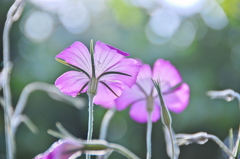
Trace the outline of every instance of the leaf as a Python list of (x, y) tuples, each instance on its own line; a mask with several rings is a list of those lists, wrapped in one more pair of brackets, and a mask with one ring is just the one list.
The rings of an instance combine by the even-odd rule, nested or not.
[(26, 115), (22, 115), (21, 117), (24, 124), (29, 128), (31, 132), (35, 134), (38, 133), (38, 129), (35, 125), (30, 119), (30, 117), (29, 119)]

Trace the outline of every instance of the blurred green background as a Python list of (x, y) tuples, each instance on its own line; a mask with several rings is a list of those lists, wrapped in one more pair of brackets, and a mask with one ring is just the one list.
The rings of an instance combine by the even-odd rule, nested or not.
[[(171, 113), (173, 118), (173, 127), (176, 133), (194, 133), (202, 131), (216, 135), (223, 141), (228, 135), (230, 127), (237, 131), (239, 120), (238, 102), (234, 101), (230, 103), (220, 100), (211, 100), (206, 95), (207, 90), (215, 90), (232, 89), (240, 93), (240, 0), (226, 0), (184, 0), (180, 1), (172, 0), (40, 0), (28, 0), (21, 18), (13, 25), (10, 36), (11, 42), (11, 59), (14, 65), (11, 75), (11, 85), (13, 104), (16, 104), (24, 86), (32, 82), (39, 81), (53, 84), (56, 78), (70, 68), (55, 61), (55, 56), (75, 41), (80, 41), (88, 46), (91, 39), (98, 40), (130, 53), (132, 58), (139, 58), (144, 62), (152, 65), (156, 59), (161, 58), (168, 60), (178, 68), (184, 80), (191, 87), (191, 96), (189, 105), (183, 113), (179, 114)], [(57, 139), (47, 134), (48, 129), (56, 130), (55, 122), (61, 122), (66, 129), (79, 138), (85, 139), (87, 134), (87, 121), (88, 115), (87, 106), (80, 110), (68, 104), (53, 100), (43, 91), (37, 91), (31, 94), (24, 113), (40, 128), (37, 134), (32, 134), (25, 125), (21, 124), (16, 134), (17, 148), (17, 159), (23, 159), (32, 158), (36, 155), (46, 150)], [(128, 114), (129, 108), (116, 114), (110, 124), (108, 137), (108, 141), (120, 144), (128, 148), (141, 158), (145, 158), (146, 152), (145, 136), (146, 132), (146, 124), (140, 124), (133, 121)], [(214, 142), (210, 141), (203, 145), (190, 145), (181, 147), (180, 159), (212, 159), (223, 158), (222, 152)], [(153, 124), (152, 144), (153, 150), (153, 159), (167, 158), (161, 120)], [(101, 120), (107, 109), (95, 105), (94, 133), (93, 138), (98, 139)], [(2, 33), (7, 11), (13, 2), (12, 0), (0, 0), (0, 32)], [(0, 159), (5, 159), (4, 121), (2, 108), (0, 111)], [(120, 159), (125, 157), (115, 153), (109, 158)], [(0, 47), (2, 51), (2, 38)], [(84, 94), (80, 96), (86, 98)]]

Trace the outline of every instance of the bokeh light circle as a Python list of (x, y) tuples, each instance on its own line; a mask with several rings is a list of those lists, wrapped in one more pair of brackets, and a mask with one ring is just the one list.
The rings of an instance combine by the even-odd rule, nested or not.
[(49, 14), (45, 12), (39, 11), (34, 11), (36, 12), (32, 12), (27, 18), (24, 24), (24, 27), (23, 32), (26, 37), (35, 42), (42, 42), (50, 37), (51, 33), (52, 33), (54, 28), (54, 24), (53, 20)]

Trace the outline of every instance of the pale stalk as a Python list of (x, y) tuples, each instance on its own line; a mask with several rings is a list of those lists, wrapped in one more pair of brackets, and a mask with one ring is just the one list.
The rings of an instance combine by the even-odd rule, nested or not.
[(126, 148), (122, 146), (117, 144), (109, 143), (108, 147), (113, 149), (115, 151), (123, 155), (129, 159), (141, 159), (138, 157), (133, 153)]
[(11, 125), (11, 120), (13, 108), (12, 107), (11, 97), (10, 84), (9, 86), (10, 76), (11, 67), (10, 56), (10, 42), (9, 38), (10, 30), (14, 21), (18, 20), (22, 12), (24, 4), (22, 0), (16, 0), (10, 8), (7, 14), (7, 16), (3, 31), (3, 62), (4, 66), (3, 71), (3, 80), (2, 84), (3, 84), (4, 105), (4, 111), (5, 131), (6, 149), (6, 153), (7, 159), (14, 159), (15, 157), (16, 150), (15, 149), (15, 141), (14, 136), (12, 132)]
[(171, 127), (167, 127), (170, 135), (172, 147), (172, 159), (175, 159), (175, 152), (174, 141), (173, 137), (172, 128)]
[(171, 159), (175, 159), (175, 153), (174, 140), (172, 130), (172, 119), (168, 109), (165, 104), (162, 93), (161, 88), (160, 80), (154, 81), (156, 80), (152, 80), (155, 87), (158, 93), (159, 99), (161, 104), (160, 108), (161, 114), (161, 120), (163, 124), (167, 127), (171, 140), (172, 150), (172, 154)]
[[(110, 122), (114, 115), (115, 115), (116, 111), (116, 107), (115, 106), (113, 107), (106, 112), (104, 116), (101, 124), (100, 131), (99, 139), (102, 140), (106, 140), (107, 133)], [(102, 155), (97, 157), (99, 159), (107, 159), (109, 155), (110, 156), (111, 155), (111, 151), (109, 151), (106, 155)]]
[[(91, 57), (92, 73), (92, 78), (90, 79), (88, 91), (87, 92), (89, 100), (89, 107), (88, 112), (89, 110), (88, 126), (88, 130), (87, 141), (91, 141), (92, 140), (93, 128), (93, 122), (94, 118), (93, 113), (93, 99), (96, 94), (97, 90), (98, 80), (96, 78), (95, 70), (94, 57), (93, 40), (91, 40), (90, 43), (90, 51)], [(91, 157), (88, 153), (86, 156), (86, 159), (91, 159)]]
[(115, 105), (114, 107), (110, 109), (106, 112), (104, 116), (101, 124), (100, 131), (99, 139), (101, 140), (105, 140), (106, 138), (107, 132), (109, 125), (110, 122), (114, 115), (116, 111)]
[[(93, 122), (94, 118), (93, 113), (93, 105), (94, 107), (93, 102), (94, 95), (90, 93), (88, 93), (89, 103), (89, 107), (88, 111), (89, 113), (88, 124), (88, 128), (87, 141), (91, 141), (92, 140), (93, 128)], [(91, 157), (88, 153), (86, 156), (86, 159), (91, 159)]]
[(147, 129), (147, 135), (146, 139), (147, 145), (147, 159), (151, 159), (151, 153), (152, 155), (151, 150), (152, 152), (151, 146), (151, 142), (152, 128), (152, 112), (148, 112), (148, 116)]

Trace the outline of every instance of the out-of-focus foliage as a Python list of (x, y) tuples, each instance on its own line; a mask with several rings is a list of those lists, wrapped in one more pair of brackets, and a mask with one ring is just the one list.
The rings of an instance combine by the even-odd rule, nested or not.
[[(143, 62), (151, 64), (159, 57), (169, 61), (179, 69), (184, 81), (189, 84), (191, 91), (191, 98), (188, 108), (181, 114), (172, 114), (173, 120), (173, 127), (176, 133), (195, 133), (201, 131), (205, 131), (210, 134), (214, 134), (223, 140), (227, 137), (230, 128), (237, 129), (239, 114), (237, 102), (228, 103), (220, 100), (211, 100), (206, 95), (206, 91), (213, 90), (232, 89), (240, 93), (240, 13), (239, 8), (240, 2), (236, 0), (200, 0), (190, 1), (184, 0), (185, 4), (191, 3), (187, 7), (164, 0), (83, 0), (79, 1), (73, 0), (29, 0), (19, 21), (14, 23), (11, 33), (11, 59), (14, 63), (11, 78), (11, 88), (13, 95), (13, 104), (17, 103), (22, 88), (30, 82), (41, 81), (51, 83), (68, 68), (55, 61), (55, 56), (76, 40), (88, 45), (91, 39), (95, 41), (99, 40), (130, 53), (132, 58), (140, 58)], [(75, 136), (85, 139), (87, 134), (87, 122), (88, 116), (87, 107), (81, 110), (76, 109), (67, 104), (55, 101), (50, 98), (43, 92), (36, 92), (31, 95), (24, 113), (37, 125), (40, 131), (35, 136), (22, 124), (16, 134), (17, 146), (17, 158), (31, 158), (47, 149), (56, 139), (47, 134), (47, 129), (55, 129), (55, 123), (59, 122)], [(141, 158), (145, 158), (146, 148), (146, 125), (137, 123), (131, 120), (127, 109), (116, 114), (111, 122), (107, 139), (111, 142), (115, 142), (128, 148)], [(216, 144), (210, 141), (204, 145), (181, 146), (180, 159), (206, 159), (221, 158), (222, 153)], [(167, 158), (163, 133), (161, 121), (159, 121), (153, 124), (153, 158)], [(94, 133), (93, 138), (98, 139), (101, 120), (106, 110), (95, 105)], [(7, 11), (13, 1), (2, 0), (0, 4), (0, 27), (2, 32)], [(5, 148), (4, 144), (3, 113), (1, 108), (0, 115), (0, 158), (4, 158)], [(120, 155), (113, 153), (112, 159), (123, 158)], [(2, 51), (2, 38), (0, 47)]]
[(240, 2), (237, 0), (233, 0), (231, 1), (223, 1), (222, 6), (225, 12), (230, 20), (230, 24), (234, 26), (239, 27), (240, 23), (239, 21), (240, 19), (240, 12), (239, 8)]

